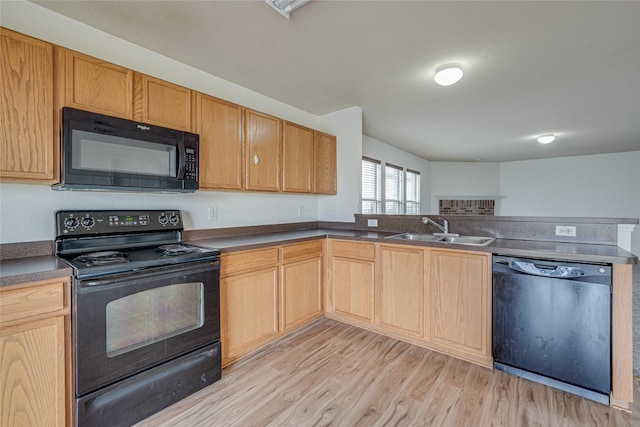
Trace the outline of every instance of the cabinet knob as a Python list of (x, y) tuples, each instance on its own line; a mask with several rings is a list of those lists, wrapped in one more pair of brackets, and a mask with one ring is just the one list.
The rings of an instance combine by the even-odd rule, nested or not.
[(259, 159), (257, 155), (254, 155), (253, 160), (253, 161), (256, 166), (259, 162)]

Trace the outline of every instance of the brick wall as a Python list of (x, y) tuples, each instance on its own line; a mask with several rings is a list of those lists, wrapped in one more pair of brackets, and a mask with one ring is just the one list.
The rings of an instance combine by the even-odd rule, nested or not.
[(444, 215), (488, 215), (493, 216), (495, 211), (495, 200), (440, 200), (439, 205), (439, 214)]

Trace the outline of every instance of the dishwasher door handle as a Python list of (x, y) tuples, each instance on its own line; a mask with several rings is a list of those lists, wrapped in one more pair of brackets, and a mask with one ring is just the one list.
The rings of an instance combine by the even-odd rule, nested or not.
[(528, 274), (546, 277), (569, 278), (581, 277), (585, 275), (585, 272), (583, 268), (579, 267), (556, 265), (552, 265), (548, 266), (544, 265), (540, 265), (535, 263), (511, 260), (509, 263), (508, 267), (514, 270)]

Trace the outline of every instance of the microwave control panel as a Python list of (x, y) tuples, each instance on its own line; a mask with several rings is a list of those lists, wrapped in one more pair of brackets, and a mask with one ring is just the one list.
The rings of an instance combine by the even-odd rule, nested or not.
[(196, 181), (197, 179), (197, 171), (198, 167), (196, 150), (193, 148), (185, 148), (185, 179)]

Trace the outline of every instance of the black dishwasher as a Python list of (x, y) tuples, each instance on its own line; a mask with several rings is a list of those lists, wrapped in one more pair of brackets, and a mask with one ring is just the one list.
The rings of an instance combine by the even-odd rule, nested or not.
[(495, 369), (507, 372), (600, 402), (608, 405), (611, 388), (611, 266), (517, 258), (495, 255), (493, 259), (493, 356)]

